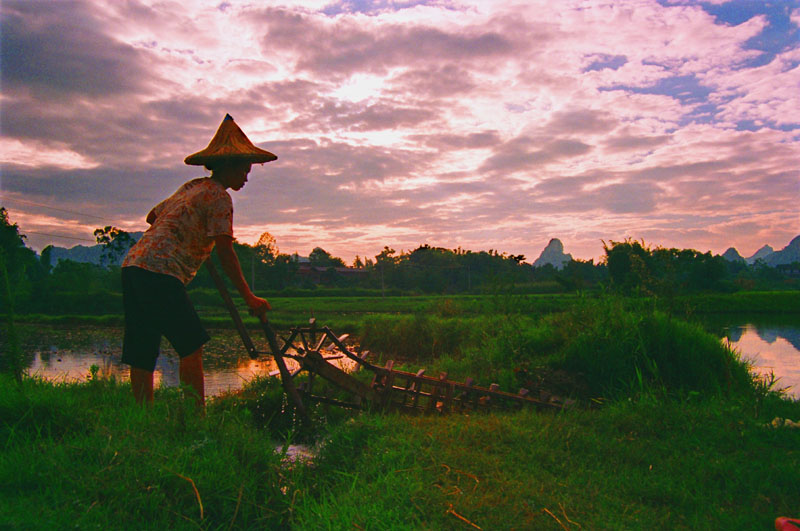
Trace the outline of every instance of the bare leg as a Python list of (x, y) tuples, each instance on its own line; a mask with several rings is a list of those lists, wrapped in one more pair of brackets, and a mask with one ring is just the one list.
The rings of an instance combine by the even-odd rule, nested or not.
[(203, 410), (205, 405), (204, 392), (204, 378), (202, 360), (203, 349), (202, 347), (190, 355), (180, 359), (179, 372), (180, 382), (188, 387), (187, 391), (193, 394), (199, 408)]
[(153, 401), (153, 379), (154, 373), (149, 371), (133, 367), (130, 368), (130, 378), (134, 396), (137, 403), (142, 404), (152, 405)]

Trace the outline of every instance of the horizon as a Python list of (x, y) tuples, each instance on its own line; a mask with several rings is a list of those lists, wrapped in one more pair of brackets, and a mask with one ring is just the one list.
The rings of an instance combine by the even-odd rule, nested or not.
[[(397, 256), (407, 254), (420, 247), (427, 245), (434, 249), (439, 248), (454, 251), (458, 250), (476, 253), (495, 251), (501, 255), (514, 255), (503, 250), (490, 247), (485, 249), (451, 248), (433, 245), (424, 242), (413, 248), (407, 249), (395, 249)], [(723, 251), (717, 253), (710, 250), (691, 249), (703, 253), (710, 252), (714, 255), (721, 256), (730, 249), (735, 250), (742, 258), (747, 259), (751, 258), (765, 247), (773, 248), (773, 252), (777, 252), (787, 248), (790, 242), (783, 246), (775, 246), (768, 244), (764, 244), (751, 253), (744, 253), (734, 246), (729, 246)], [(83, 243), (77, 243), (68, 247), (63, 245), (49, 244), (56, 248), (64, 249), (68, 251), (76, 247), (82, 247), (87, 248), (102, 245), (98, 243), (91, 243), (91, 240), (85, 239)], [(543, 253), (553, 240), (562, 241), (556, 237), (550, 239), (535, 256), (529, 256), (525, 255), (525, 259), (520, 263), (526, 263), (532, 265)], [(568, 248), (564, 244), (562, 252), (566, 255), (570, 255), (575, 259), (586, 261), (593, 260), (595, 264), (599, 264), (605, 255), (604, 253), (596, 257), (584, 258), (578, 257), (573, 255)], [(656, 244), (653, 242), (646, 242), (641, 239), (631, 238), (643, 244), (647, 247), (653, 249), (660, 247), (669, 247)], [(313, 248), (305, 253), (280, 251), (281, 253), (289, 255), (296, 255), (302, 258), (308, 258)], [(333, 257), (342, 259), (348, 267), (354, 262), (356, 256), (349, 260), (343, 258), (330, 253)], [(363, 260), (366, 259), (374, 260), (376, 256), (357, 255)], [(43, 249), (34, 249), (25, 242), (27, 246), (33, 250), (40, 256)], [(28, 239), (22, 228), (19, 228), (20, 235), (24, 235), (26, 240)], [(245, 244), (253, 247), (256, 243), (247, 243)], [(134, 233), (143, 234), (143, 231), (135, 231)], [(393, 245), (387, 245), (387, 247), (394, 249)], [(800, 238), (799, 233), (792, 241), (796, 238)], [(327, 251), (323, 246), (317, 245), (323, 249)]]
[(779, 2), (658, 0), (531, 2), (511, 7), (501, 1), (410, 0), (405, 2), (296, 0), (256, 7), (245, 1), (163, 3), (148, 0), (119, 3), (94, 0), (51, 2), (6, 0), (0, 6), (2, 77), (0, 157), (2, 203), (32, 249), (93, 244), (93, 229), (111, 224), (129, 232), (146, 230), (146, 212), (188, 180), (207, 173), (183, 164), (183, 158), (207, 145), (226, 113), (231, 114), (253, 143), (278, 155), (278, 161), (254, 166), (244, 190), (234, 193), (234, 234), (240, 242), (253, 245), (263, 231), (275, 236), (280, 252), (305, 255), (318, 246), (349, 263), (357, 256), (373, 258), (385, 245), (404, 253), (422, 245), (479, 252), (493, 249), (534, 261), (553, 237), (575, 258), (596, 261), (603, 255), (602, 241), (642, 240), (649, 245), (723, 254), (730, 246), (748, 258), (764, 245), (783, 250), (800, 230), (800, 6), (795, 0)]

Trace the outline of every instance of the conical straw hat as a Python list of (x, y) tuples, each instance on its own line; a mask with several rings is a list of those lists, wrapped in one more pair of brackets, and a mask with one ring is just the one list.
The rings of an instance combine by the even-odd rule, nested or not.
[(185, 163), (191, 165), (205, 165), (222, 160), (236, 160), (253, 163), (263, 163), (276, 160), (277, 156), (265, 150), (258, 148), (251, 142), (229, 114), (226, 114), (214, 137), (206, 148), (185, 158)]

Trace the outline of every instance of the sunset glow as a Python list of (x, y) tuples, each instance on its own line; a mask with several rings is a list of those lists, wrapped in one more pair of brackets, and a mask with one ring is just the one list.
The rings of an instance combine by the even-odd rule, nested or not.
[(136, 0), (128, 2), (7, 0), (2, 3), (2, 113), (0, 147), (2, 204), (36, 251), (50, 244), (69, 248), (101, 226), (114, 225), (129, 231), (144, 230), (147, 211), (186, 180), (204, 175), (203, 169), (183, 165), (183, 158), (205, 147), (225, 114), (230, 113), (255, 144), (278, 155), (278, 161), (253, 168), (246, 188), (234, 193), (234, 229), (239, 241), (253, 244), (264, 230), (274, 234), (281, 252), (307, 254), (317, 245), (350, 263), (356, 255), (373, 257), (386, 245), (401, 251), (424, 245), (524, 254), (531, 263), (551, 238), (559, 238), (574, 258), (598, 258), (602, 253), (602, 240), (643, 239), (649, 244), (721, 252), (733, 245), (746, 257), (766, 243), (779, 250), (800, 233), (800, 5), (792, 0), (774, 2), (659, 0), (526, 2), (437, 0), (387, 1), (208, 2)]

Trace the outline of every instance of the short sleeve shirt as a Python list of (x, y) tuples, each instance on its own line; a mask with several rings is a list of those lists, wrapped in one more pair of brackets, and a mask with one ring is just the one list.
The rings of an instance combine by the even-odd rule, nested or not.
[(232, 220), (233, 207), (231, 198), (223, 185), (211, 178), (200, 178), (185, 183), (171, 196), (152, 209), (156, 219), (139, 241), (129, 251), (121, 267), (134, 266), (153, 272), (175, 276), (186, 285), (190, 282), (203, 262), (208, 258), (214, 246), (214, 237), (221, 235), (233, 236)]

